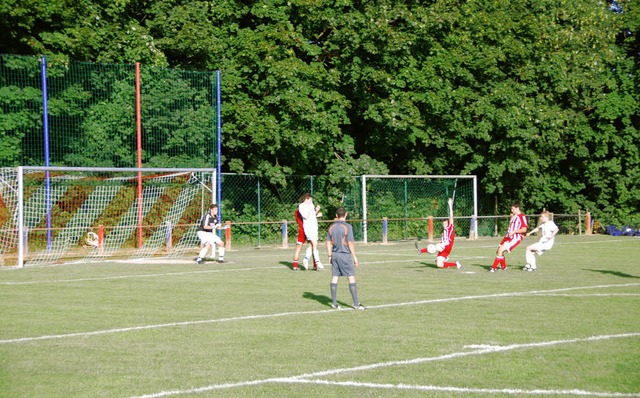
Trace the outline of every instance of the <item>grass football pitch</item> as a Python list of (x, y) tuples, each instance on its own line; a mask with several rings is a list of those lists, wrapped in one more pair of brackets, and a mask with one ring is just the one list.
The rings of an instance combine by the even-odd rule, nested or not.
[[(163, 397), (167, 396), (284, 397), (406, 397), (557, 396), (640, 397), (640, 238), (597, 236), (558, 236), (554, 249), (539, 257), (537, 272), (523, 272), (525, 246), (538, 240), (530, 236), (506, 258), (509, 270), (487, 273), (500, 238), (469, 240), (458, 238), (450, 258), (461, 261), (463, 269), (436, 269), (433, 255), (417, 255), (413, 242), (356, 245), (361, 265), (357, 271), (359, 297), (368, 310), (353, 311), (346, 278), (340, 280), (337, 297), (344, 310), (330, 309), (330, 270), (294, 272), (290, 267), (294, 248), (236, 248), (226, 254), (227, 263), (194, 264), (192, 257), (0, 270), (0, 397)], [(320, 256), (326, 261), (324, 246)]]

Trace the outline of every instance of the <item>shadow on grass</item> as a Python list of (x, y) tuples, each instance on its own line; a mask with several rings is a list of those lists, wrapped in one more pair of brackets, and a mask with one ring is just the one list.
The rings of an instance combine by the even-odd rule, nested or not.
[(419, 262), (421, 263), (420, 268), (431, 268), (438, 269), (437, 265), (434, 263)]
[(282, 265), (283, 265), (287, 267), (292, 270), (293, 270), (293, 263), (289, 261), (282, 261), (278, 262)]
[[(293, 263), (289, 261), (281, 261), (278, 263), (287, 267), (291, 270), (293, 270)], [(305, 268), (300, 265), (298, 270), (305, 271)]]
[[(318, 302), (322, 304), (323, 305), (330, 307), (332, 303), (332, 301), (330, 297), (323, 295), (318, 295), (314, 293), (308, 292), (304, 292), (303, 294), (303, 298), (313, 300)], [(338, 301), (338, 304), (344, 307), (349, 305), (342, 302)]]
[(607, 270), (584, 269), (583, 269), (584, 270), (593, 272), (597, 272), (599, 273), (612, 275), (625, 278), (631, 278), (640, 279), (640, 276), (636, 276), (629, 274), (617, 271)]

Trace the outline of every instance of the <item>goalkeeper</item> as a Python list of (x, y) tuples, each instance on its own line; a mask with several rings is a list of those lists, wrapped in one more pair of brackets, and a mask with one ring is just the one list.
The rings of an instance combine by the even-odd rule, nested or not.
[(558, 227), (554, 222), (550, 220), (550, 213), (547, 211), (543, 211), (540, 216), (540, 224), (535, 228), (526, 234), (526, 236), (530, 236), (533, 232), (541, 231), (541, 237), (539, 241), (525, 248), (526, 265), (522, 270), (529, 271), (535, 271), (537, 268), (535, 254), (542, 255), (544, 251), (550, 250), (553, 246), (555, 236), (558, 231)]
[(207, 253), (211, 250), (215, 253), (215, 245), (219, 246), (218, 251), (218, 262), (224, 263), (225, 245), (221, 238), (217, 235), (216, 231), (225, 229), (229, 226), (223, 226), (219, 218), (218, 213), (219, 209), (217, 204), (211, 204), (210, 207), (209, 212), (202, 218), (197, 235), (201, 242), (202, 247), (196, 260), (196, 263), (202, 264)]

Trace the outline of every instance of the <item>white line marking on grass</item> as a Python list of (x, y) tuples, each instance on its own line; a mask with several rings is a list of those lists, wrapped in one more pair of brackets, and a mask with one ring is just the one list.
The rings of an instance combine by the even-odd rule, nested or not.
[[(83, 282), (109, 280), (161, 277), (179, 275), (203, 274), (210, 273), (232, 272), (249, 271), (269, 269), (280, 269), (288, 271), (291, 269), (283, 265), (278, 266), (264, 267), (251, 267), (237, 268), (221, 269), (199, 270), (176, 272), (157, 273), (151, 274), (134, 274), (115, 276), (111, 276), (87, 278), (49, 280), (27, 281), (4, 281), (0, 282), (0, 286), (5, 285), (9, 286), (14, 285), (24, 285), (45, 284), (66, 283)], [(415, 263), (418, 259), (411, 260), (389, 261), (380, 261), (362, 262), (361, 264), (369, 265), (374, 264), (403, 263)]]
[(391, 361), (346, 368), (339, 368), (288, 377), (246, 381), (242, 382), (219, 384), (185, 390), (164, 391), (131, 398), (157, 398), (175, 395), (190, 394), (237, 387), (243, 387), (271, 383), (306, 383), (362, 387), (415, 390), (459, 392), (546, 395), (567, 395), (617, 397), (639, 397), (640, 393), (593, 392), (574, 389), (570, 390), (553, 390), (487, 389), (429, 386), (415, 386), (403, 384), (382, 384), (351, 382), (336, 382), (324, 380), (308, 380), (311, 378), (384, 368), (388, 367), (414, 365), (463, 357), (481, 355), (523, 349), (554, 346), (556, 345), (607, 340), (611, 339), (640, 337), (640, 332), (633, 332), (620, 334), (593, 336), (585, 338), (580, 338), (533, 343), (515, 344), (503, 346), (489, 346), (485, 345), (467, 346), (477, 348), (472, 351), (463, 351), (434, 357), (418, 358), (407, 360)]
[(0, 344), (4, 344), (28, 342), (44, 340), (60, 339), (70, 337), (82, 337), (127, 332), (172, 327), (188, 326), (236, 321), (240, 321), (256, 319), (264, 319), (290, 316), (325, 313), (330, 312), (338, 312), (332, 309), (326, 310), (321, 310), (301, 312), (289, 312), (273, 314), (244, 316), (225, 318), (194, 321), (187, 321), (162, 324), (157, 324), (129, 327), (101, 330), (89, 332), (82, 332), (54, 335), (48, 335), (42, 336), (0, 340)]
[(640, 285), (640, 283), (627, 283), (629, 284), (609, 285), (602, 285), (578, 287), (562, 288), (555, 289), (524, 292), (512, 292), (491, 294), (487, 295), (469, 296), (435, 299), (401, 303), (394, 303), (378, 305), (371, 305), (366, 308), (378, 308), (395, 307), (413, 305), (458, 301), (479, 299), (494, 298), (513, 296), (520, 296), (535, 295), (567, 291), (616, 287), (627, 287)]
[[(8, 344), (76, 337), (90, 336), (143, 330), (147, 330), (171, 327), (187, 326), (237, 321), (274, 318), (289, 316), (336, 313), (343, 313), (343, 311), (337, 311), (330, 309), (322, 309), (324, 310), (305, 311), (243, 316), (226, 318), (192, 321), (187, 321), (168, 323), (109, 329), (89, 332), (82, 332), (54, 335), (50, 335), (9, 339), (0, 340), (0, 344)], [(447, 302), (515, 296), (523, 296), (566, 291), (603, 288), (611, 288), (636, 286), (640, 285), (640, 283), (630, 283), (626, 284), (604, 285), (563, 288), (525, 292), (501, 293), (486, 295), (455, 297), (438, 299), (424, 300), (411, 302), (395, 303), (367, 306), (368, 309), (397, 307), (415, 305), (429, 304)]]
[(370, 370), (378, 368), (391, 366), (420, 364), (424, 363), (470, 356), (481, 355), (491, 353), (510, 351), (518, 349), (525, 349), (537, 347), (546, 347), (565, 344), (606, 340), (618, 338), (640, 337), (640, 332), (632, 332), (623, 334), (592, 336), (585, 338), (578, 338), (534, 343), (514, 344), (503, 346), (487, 345), (472, 351), (465, 351), (442, 355), (434, 357), (418, 358), (407, 360), (385, 362), (360, 366), (316, 372), (295, 376), (292, 378), (308, 378), (339, 374), (348, 372)]
[(576, 389), (568, 390), (550, 390), (536, 389), (532, 390), (514, 389), (497, 389), (475, 388), (467, 388), (448, 386), (434, 386), (401, 384), (386, 384), (355, 382), (351, 381), (341, 382), (325, 380), (297, 380), (287, 379), (282, 381), (284, 383), (297, 383), (327, 385), (349, 387), (359, 387), (385, 389), (404, 390), (430, 391), (464, 393), (475, 393), (504, 394), (511, 395), (515, 394), (538, 395), (570, 395), (585, 396), (608, 397), (640, 397), (640, 393), (595, 392)]
[(602, 297), (625, 296), (640, 296), (640, 293), (636, 294), (637, 293), (603, 293), (581, 294), (553, 294), (541, 293), (539, 294), (534, 294), (535, 296), (564, 297)]
[(33, 281), (11, 282), (0, 282), (0, 285), (19, 285), (42, 284), (79, 282), (92, 281), (113, 280), (139, 278), (161, 277), (179, 275), (201, 274), (214, 273), (248, 271), (266, 269), (276, 269), (283, 268), (283, 266), (276, 266), (272, 267), (256, 267), (238, 268), (222, 269), (202, 270), (198, 270), (178, 272), (173, 272), (150, 274), (137, 274), (114, 276), (88, 278), (68, 279)]

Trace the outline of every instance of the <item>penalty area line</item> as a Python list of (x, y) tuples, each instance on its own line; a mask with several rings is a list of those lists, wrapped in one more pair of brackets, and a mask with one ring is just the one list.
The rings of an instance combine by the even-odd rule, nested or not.
[(387, 384), (347, 381), (314, 380), (298, 379), (286, 379), (281, 381), (282, 383), (313, 384), (346, 387), (358, 387), (384, 389), (422, 391), (462, 393), (471, 393), (475, 394), (480, 393), (495, 394), (518, 395), (570, 395), (583, 396), (606, 397), (640, 397), (640, 393), (595, 392), (577, 389), (565, 390), (552, 390), (538, 389), (530, 390), (506, 388), (502, 389), (471, 388), (448, 386), (418, 385), (413, 385), (401, 383), (397, 384)]
[(206, 274), (215, 273), (237, 272), (270, 269), (277, 269), (284, 268), (281, 266), (275, 266), (273, 267), (257, 267), (237, 268), (221, 269), (199, 270), (176, 272), (172, 272), (149, 274), (135, 274), (114, 276), (87, 278), (51, 280), (8, 282), (10, 281), (0, 282), (0, 285), (23, 285), (44, 284), (67, 283), (97, 281), (143, 278), (168, 277), (179, 275)]
[(276, 378), (210, 385), (192, 389), (164, 391), (156, 393), (132, 397), (130, 398), (157, 398), (178, 395), (191, 394), (231, 388), (253, 386), (269, 383), (308, 384), (321, 384), (341, 386), (395, 389), (452, 392), (487, 393), (546, 395), (568, 395), (610, 397), (640, 397), (640, 393), (593, 392), (574, 389), (570, 390), (550, 390), (536, 389), (532, 390), (510, 389), (480, 389), (453, 387), (427, 386), (400, 384), (384, 384), (353, 382), (342, 382), (313, 379), (319, 377), (391, 367), (413, 365), (464, 357), (511, 351), (521, 349), (535, 348), (577, 343), (599, 341), (621, 338), (631, 338), (640, 337), (640, 332), (593, 336), (582, 338), (518, 344), (512, 344), (503, 346), (489, 345), (473, 345), (464, 348), (476, 348), (471, 351), (463, 351), (434, 357), (416, 358), (408, 360), (391, 361), (346, 368), (339, 368), (287, 377)]

